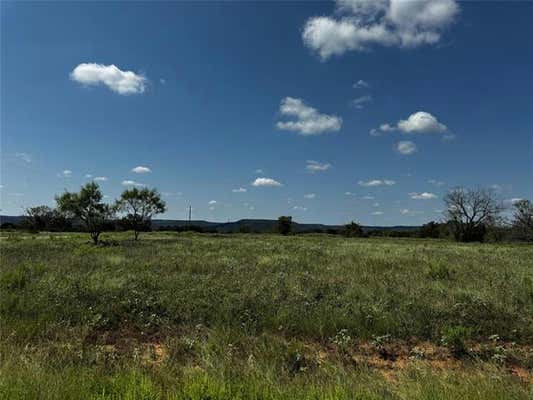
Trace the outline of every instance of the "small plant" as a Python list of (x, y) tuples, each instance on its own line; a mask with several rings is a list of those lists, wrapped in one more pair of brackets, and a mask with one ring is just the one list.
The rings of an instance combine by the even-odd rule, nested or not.
[(372, 345), (373, 345), (378, 348), (382, 348), (383, 346), (391, 341), (392, 337), (390, 334), (386, 334), (386, 335), (377, 336), (373, 336)]
[(352, 339), (347, 329), (341, 329), (336, 335), (330, 338), (330, 341), (334, 344), (340, 348), (345, 348), (349, 345), (352, 340)]
[(444, 328), (441, 338), (441, 343), (449, 348), (456, 357), (460, 357), (464, 356), (469, 353), (466, 346), (466, 342), (469, 338), (471, 334), (471, 329), (460, 325), (456, 326), (448, 327)]

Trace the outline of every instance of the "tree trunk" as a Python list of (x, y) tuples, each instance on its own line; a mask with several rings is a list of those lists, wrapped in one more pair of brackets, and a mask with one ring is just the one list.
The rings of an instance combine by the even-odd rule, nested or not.
[(92, 241), (93, 239), (93, 244), (96, 245), (98, 244), (99, 232), (91, 232), (90, 234)]
[(139, 233), (136, 229), (134, 232), (134, 239), (135, 241), (138, 240)]

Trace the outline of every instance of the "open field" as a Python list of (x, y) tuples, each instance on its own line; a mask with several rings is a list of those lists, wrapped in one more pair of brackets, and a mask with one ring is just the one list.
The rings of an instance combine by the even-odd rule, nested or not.
[(348, 239), (323, 235), (280, 236), (274, 235), (211, 235), (163, 233), (142, 234), (139, 243), (132, 242), (130, 233), (103, 234), (106, 245), (92, 246), (86, 234), (3, 234), (0, 241), (0, 398), (5, 399), (433, 399), (532, 399), (533, 391), (533, 246), (461, 244), (444, 241), (389, 239)]

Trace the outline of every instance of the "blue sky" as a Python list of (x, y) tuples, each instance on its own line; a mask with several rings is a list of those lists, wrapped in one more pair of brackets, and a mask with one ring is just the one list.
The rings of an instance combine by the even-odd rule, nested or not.
[(54, 204), (53, 195), (66, 189), (72, 190), (97, 177), (108, 202), (134, 183), (159, 188), (169, 208), (163, 218), (185, 218), (187, 205), (192, 204), (193, 218), (222, 221), (244, 218), (273, 218), (286, 214), (301, 222), (344, 223), (351, 220), (373, 225), (418, 224), (441, 217), (442, 197), (451, 186), (493, 187), (501, 199), (533, 198), (533, 34), (531, 2), (460, 2), (441, 0), (426, 2), (344, 0), (336, 2), (106, 3), (1, 2), (1, 214), (17, 215), (28, 205)]

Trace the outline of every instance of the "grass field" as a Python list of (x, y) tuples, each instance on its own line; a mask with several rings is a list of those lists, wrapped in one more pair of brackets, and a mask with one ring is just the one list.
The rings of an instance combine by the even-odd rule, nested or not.
[(322, 235), (282, 236), (272, 235), (212, 235), (161, 233), (143, 234), (136, 244), (128, 233), (104, 234), (105, 245), (94, 247), (85, 234), (2, 234), (0, 241), (0, 399), (359, 399), (533, 399), (533, 245), (458, 244), (445, 241), (386, 239), (351, 239)]

